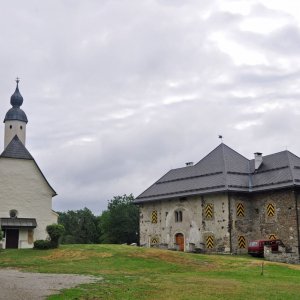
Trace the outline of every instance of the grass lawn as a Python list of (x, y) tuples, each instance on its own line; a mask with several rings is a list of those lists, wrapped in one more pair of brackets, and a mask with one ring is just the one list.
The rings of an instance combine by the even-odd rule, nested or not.
[(61, 294), (49, 297), (49, 299), (141, 299), (184, 299), (189, 300), (198, 299), (244, 299), (270, 299), (274, 300), (281, 299), (300, 299), (300, 266), (264, 262), (264, 275), (261, 275), (261, 265), (263, 261), (246, 256), (214, 255), (192, 254), (119, 245), (67, 245), (54, 250), (5, 250), (0, 252), (0, 268), (11, 267), (26, 271), (52, 273), (63, 273), (82, 274), (100, 276), (105, 279), (97, 283), (82, 285), (77, 288), (66, 290)]

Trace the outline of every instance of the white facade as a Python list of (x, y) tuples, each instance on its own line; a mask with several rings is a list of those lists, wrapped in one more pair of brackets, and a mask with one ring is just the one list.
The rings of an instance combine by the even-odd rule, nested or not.
[[(36, 218), (37, 226), (33, 231), (33, 240), (42, 239), (46, 239), (47, 235), (45, 228), (50, 224), (57, 223), (57, 214), (52, 211), (52, 199), (53, 191), (41, 174), (36, 164), (33, 160), (18, 159), (4, 158), (0, 158), (0, 217), (9, 219), (11, 210), (17, 210), (17, 218)], [(30, 229), (20, 229), (19, 238), (19, 248), (25, 248), (32, 247), (34, 243), (28, 244), (28, 232), (30, 236)], [(5, 247), (5, 238), (2, 245)]]

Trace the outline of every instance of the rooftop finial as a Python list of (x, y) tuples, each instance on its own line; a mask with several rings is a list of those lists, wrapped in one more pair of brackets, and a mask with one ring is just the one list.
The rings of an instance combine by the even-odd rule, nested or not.
[(222, 144), (223, 142), (223, 136), (222, 135), (218, 135), (218, 137), (221, 141)]
[(23, 98), (19, 91), (18, 84), (20, 80), (20, 78), (18, 77), (16, 78), (16, 82), (17, 84), (16, 89), (14, 93), (11, 97), (11, 101), (10, 102), (13, 107), (19, 107), (21, 106), (23, 102)]

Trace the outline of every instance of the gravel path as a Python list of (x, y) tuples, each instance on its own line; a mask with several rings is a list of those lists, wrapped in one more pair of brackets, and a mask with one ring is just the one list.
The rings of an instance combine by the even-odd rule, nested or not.
[(11, 300), (37, 300), (44, 299), (50, 295), (59, 293), (60, 290), (74, 287), (80, 284), (87, 283), (92, 283), (100, 280), (103, 278), (98, 277), (78, 275), (62, 274), (29, 273), (11, 269), (0, 269), (0, 299)]

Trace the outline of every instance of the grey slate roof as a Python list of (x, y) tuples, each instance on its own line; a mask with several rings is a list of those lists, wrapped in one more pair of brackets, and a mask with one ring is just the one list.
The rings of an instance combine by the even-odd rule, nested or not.
[(12, 120), (16, 120), (21, 121), (27, 123), (28, 123), (28, 121), (27, 117), (25, 113), (21, 108), (17, 107), (11, 107), (6, 114), (4, 120), (4, 124), (7, 121)]
[(254, 160), (249, 160), (223, 143), (222, 143), (212, 151), (195, 165), (171, 170), (162, 177), (135, 199), (136, 203), (159, 200), (170, 198), (215, 192), (229, 191), (252, 192), (300, 185), (300, 158), (288, 151), (284, 151), (269, 155), (263, 157), (263, 162), (259, 169), (255, 171), (254, 164)]
[(27, 117), (25, 113), (20, 107), (21, 106), (23, 102), (23, 98), (19, 91), (18, 84), (19, 81), (17, 79), (17, 84), (16, 89), (14, 93), (11, 97), (11, 98), (10, 102), (13, 107), (7, 111), (4, 121), (5, 122), (9, 120), (18, 120), (27, 123), (28, 121)]
[(0, 156), (0, 157), (13, 158), (22, 159), (26, 159), (33, 160), (33, 158), (22, 142), (20, 140), (16, 134), (13, 139), (11, 141), (7, 146)]

